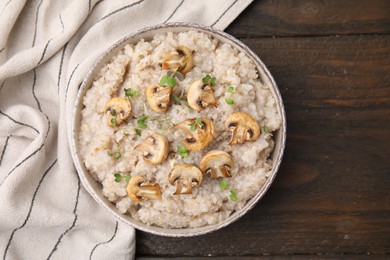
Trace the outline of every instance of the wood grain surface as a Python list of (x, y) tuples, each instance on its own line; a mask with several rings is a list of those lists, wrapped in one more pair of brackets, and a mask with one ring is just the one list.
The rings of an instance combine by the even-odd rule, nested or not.
[(200, 256), (229, 256), (233, 259), (238, 256), (264, 257), (264, 259), (279, 259), (275, 256), (289, 256), (293, 259), (307, 259), (313, 257), (321, 259), (365, 259), (372, 256), (379, 259), (390, 259), (390, 1), (359, 1), (259, 0), (252, 3), (226, 31), (239, 38), (255, 52), (269, 68), (279, 86), (285, 105), (287, 117), (287, 146), (281, 168), (275, 181), (266, 195), (251, 211), (232, 225), (210, 234), (191, 238), (165, 238), (137, 231), (137, 257)]

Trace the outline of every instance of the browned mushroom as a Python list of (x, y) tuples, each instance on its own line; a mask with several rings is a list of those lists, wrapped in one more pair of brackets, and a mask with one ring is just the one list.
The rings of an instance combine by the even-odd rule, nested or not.
[(159, 134), (155, 133), (145, 139), (133, 149), (137, 150), (141, 150), (143, 152), (142, 155), (144, 161), (149, 164), (158, 164), (162, 162), (167, 157), (169, 148), (169, 144), (167, 138)]
[(210, 174), (212, 178), (229, 178), (233, 175), (231, 175), (231, 170), (233, 166), (233, 158), (227, 153), (223, 151), (219, 150), (212, 150), (207, 153), (202, 157), (200, 161), (199, 166), (201, 170), (204, 174)]
[(157, 184), (153, 184), (147, 183), (143, 177), (139, 176), (132, 176), (127, 186), (127, 192), (128, 196), (132, 201), (137, 202), (141, 202), (150, 199), (160, 199), (161, 197), (161, 190), (159, 185)]
[(208, 84), (203, 83), (202, 79), (194, 82), (190, 85), (187, 95), (187, 98), (189, 106), (199, 112), (199, 111), (203, 110), (209, 106), (216, 106), (216, 102), (214, 94), (212, 87)]
[(162, 69), (169, 70), (177, 71), (181, 73), (181, 74), (185, 74), (191, 70), (193, 66), (192, 55), (192, 51), (188, 48), (185, 46), (177, 46), (175, 50), (171, 53), (167, 54), (162, 65)]
[(129, 100), (125, 98), (113, 98), (106, 104), (105, 109), (105, 111), (107, 115), (107, 119), (106, 124), (109, 126), (113, 127), (118, 126), (124, 122), (130, 115), (131, 111), (131, 104)]
[(207, 147), (214, 137), (214, 126), (211, 120), (207, 118), (194, 118), (192, 119), (188, 119), (176, 125), (175, 127), (184, 131), (186, 135), (183, 141), (184, 146), (190, 151), (199, 151)]
[(171, 172), (168, 177), (169, 178), (169, 182), (171, 185), (175, 185), (176, 189), (174, 193), (173, 192), (174, 195), (181, 194), (191, 194), (193, 189), (191, 188), (196, 187), (201, 185), (203, 179), (203, 175), (201, 171), (196, 167), (192, 165), (188, 164), (181, 164), (176, 166), (175, 166), (173, 170)]
[(171, 98), (172, 88), (167, 86), (161, 86), (157, 84), (151, 84), (146, 90), (146, 95), (148, 103), (151, 109), (156, 112), (161, 113), (165, 113), (167, 110), (169, 106)]
[(232, 132), (231, 138), (228, 145), (238, 144), (236, 143), (242, 144), (248, 141), (256, 141), (260, 135), (260, 127), (258, 123), (248, 114), (244, 112), (233, 112), (225, 122), (225, 126)]

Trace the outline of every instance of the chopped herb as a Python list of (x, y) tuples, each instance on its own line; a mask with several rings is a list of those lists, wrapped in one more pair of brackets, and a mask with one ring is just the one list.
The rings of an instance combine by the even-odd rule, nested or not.
[(228, 187), (229, 183), (226, 179), (222, 179), (219, 183), (219, 186), (221, 190), (224, 190)]
[(196, 118), (196, 124), (202, 127), (204, 126), (204, 124), (201, 120), (201, 118)]
[(119, 173), (115, 173), (117, 174), (114, 174), (115, 180), (117, 182), (121, 182), (122, 178), (122, 177)]
[(237, 201), (237, 194), (235, 190), (231, 190), (230, 193), (230, 200), (233, 201)]
[(119, 152), (115, 152), (114, 155), (115, 158), (118, 159), (121, 157), (121, 153)]
[(110, 111), (110, 114), (113, 116), (117, 115), (116, 114), (116, 110), (112, 108)]
[(235, 103), (233, 99), (230, 97), (228, 98), (225, 99), (225, 100), (228, 105), (233, 105)]
[(157, 129), (161, 130), (162, 128), (162, 124), (160, 122), (157, 126)]
[(208, 84), (213, 87), (215, 86), (216, 77), (213, 77), (207, 74), (203, 79), (202, 77), (202, 82), (206, 84)]
[(190, 124), (187, 126), (189, 126), (191, 131), (195, 131), (197, 126), (197, 125), (201, 127), (205, 126), (204, 125), (204, 124), (201, 120), (201, 118), (196, 118), (196, 119), (195, 123)]
[(195, 131), (196, 129), (196, 125), (194, 122), (193, 124), (189, 124), (190, 129), (191, 131)]
[(263, 131), (264, 133), (268, 133), (269, 130), (267, 125), (264, 125), (263, 127)]
[(136, 128), (137, 129), (133, 129), (135, 130), (135, 134), (139, 136), (141, 136), (142, 131), (141, 130)]
[(126, 182), (128, 183), (131, 177), (131, 174), (129, 173), (128, 172), (125, 176)]
[(180, 103), (181, 101), (181, 100), (178, 96), (174, 95), (173, 96), (174, 101)]
[(118, 125), (117, 124), (117, 122), (116, 118), (112, 118), (111, 120), (111, 124), (114, 126)]
[(189, 153), (186, 147), (182, 145), (179, 145), (177, 148), (178, 153), (180, 154), (182, 158), (184, 158), (188, 157)]
[(145, 115), (141, 116), (137, 121), (138, 125), (138, 127), (142, 129), (146, 129), (147, 128), (147, 124), (145, 122), (148, 117)]
[(126, 98), (127, 97), (132, 97), (130, 98), (138, 96), (138, 94), (139, 94), (137, 90), (133, 90), (130, 88), (126, 88), (124, 89), (125, 93)]
[(232, 93), (234, 93), (234, 87), (233, 86), (229, 86), (227, 89), (227, 92)]
[(165, 75), (161, 78), (160, 83), (161, 87), (162, 86), (166, 85), (173, 88), (174, 87), (176, 86), (176, 81), (174, 77), (171, 77), (167, 75)]

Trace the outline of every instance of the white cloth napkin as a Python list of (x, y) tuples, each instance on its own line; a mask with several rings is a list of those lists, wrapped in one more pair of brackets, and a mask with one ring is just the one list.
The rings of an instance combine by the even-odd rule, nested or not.
[(135, 232), (133, 228), (117, 220), (98, 205), (84, 189), (74, 168), (67, 143), (67, 132), (78, 88), (84, 77), (96, 59), (111, 45), (121, 38), (142, 28), (162, 23), (183, 21), (209, 25), (218, 29), (225, 29), (252, 0), (97, 0), (0, 0), (0, 255), (1, 259), (131, 259), (135, 253)]

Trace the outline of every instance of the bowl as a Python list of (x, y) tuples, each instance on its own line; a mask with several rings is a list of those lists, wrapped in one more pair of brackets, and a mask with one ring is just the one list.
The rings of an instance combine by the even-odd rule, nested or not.
[[(222, 228), (232, 223), (248, 212), (264, 195), (269, 188), (276, 175), (280, 165), (285, 146), (286, 134), (286, 121), (284, 108), (281, 96), (277, 86), (272, 76), (264, 64), (255, 53), (251, 51), (248, 47), (231, 35), (215, 29), (195, 24), (183, 23), (170, 23), (146, 28), (123, 38), (106, 51), (96, 62), (87, 75), (82, 83), (77, 96), (72, 121), (72, 129), (70, 137), (70, 147), (72, 156), (74, 163), (83, 185), (96, 201), (116, 218), (142, 231), (162, 236), (177, 237), (187, 237), (205, 234)], [(217, 224), (209, 225), (197, 228), (192, 228), (170, 229), (148, 225), (134, 219), (129, 215), (121, 214), (111, 202), (102, 195), (102, 185), (91, 176), (85, 166), (81, 158), (78, 137), (80, 129), (81, 115), (81, 111), (83, 108), (83, 99), (87, 91), (91, 86), (94, 78), (105, 63), (106, 63), (121, 49), (128, 43), (136, 43), (142, 38), (146, 40), (151, 39), (155, 34), (171, 32), (176, 33), (191, 30), (197, 30), (213, 36), (222, 42), (227, 43), (245, 54), (252, 59), (262, 80), (267, 82), (271, 87), (271, 91), (277, 104), (277, 109), (282, 121), (281, 126), (274, 134), (273, 138), (275, 142), (274, 150), (271, 154), (272, 164), (272, 169), (270, 174), (265, 183), (255, 196), (248, 201), (243, 208), (234, 212), (224, 221)]]

